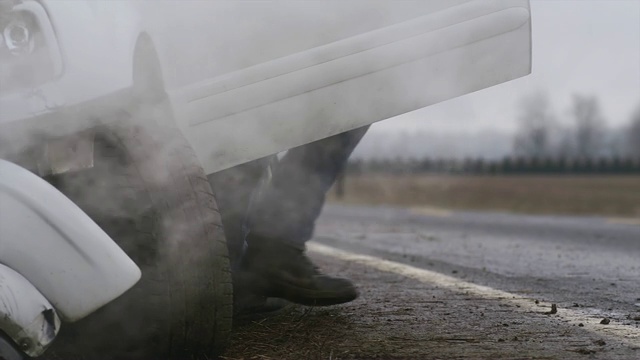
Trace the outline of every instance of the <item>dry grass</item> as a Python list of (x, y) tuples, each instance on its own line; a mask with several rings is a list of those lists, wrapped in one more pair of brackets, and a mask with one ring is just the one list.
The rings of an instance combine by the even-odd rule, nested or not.
[(356, 175), (347, 177), (345, 185), (345, 198), (337, 199), (333, 191), (329, 200), (355, 204), (409, 206), (425, 206), (459, 210), (485, 210), (537, 214), (592, 215), (631, 217), (640, 217), (640, 176), (457, 176), (435, 175)]
[(231, 345), (222, 360), (265, 360), (316, 359), (321, 360), (344, 358), (337, 356), (341, 345), (353, 330), (349, 317), (334, 307), (330, 308), (312, 308), (293, 305), (276, 314), (260, 320), (236, 323)]

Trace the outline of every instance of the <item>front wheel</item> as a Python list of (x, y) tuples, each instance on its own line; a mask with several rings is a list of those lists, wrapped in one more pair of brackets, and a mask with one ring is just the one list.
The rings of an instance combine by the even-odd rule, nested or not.
[(50, 352), (53, 358), (81, 357), (128, 358), (142, 359), (155, 358), (205, 359), (214, 357), (225, 348), (231, 329), (232, 307), (232, 286), (225, 237), (215, 199), (207, 179), (191, 147), (177, 130), (164, 130), (135, 127), (111, 127), (96, 131), (94, 169), (74, 174), (66, 174), (53, 179), (53, 183), (90, 215), (142, 269), (142, 280), (124, 295), (78, 323), (65, 325)]

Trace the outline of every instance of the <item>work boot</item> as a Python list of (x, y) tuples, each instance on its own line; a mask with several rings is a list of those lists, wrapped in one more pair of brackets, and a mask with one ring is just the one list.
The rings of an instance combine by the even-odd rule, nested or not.
[(346, 279), (332, 277), (322, 274), (306, 255), (304, 249), (276, 240), (249, 235), (249, 244), (242, 261), (241, 269), (238, 274), (239, 279), (242, 283), (249, 284), (256, 295), (285, 299), (291, 302), (311, 306), (326, 306), (349, 302), (357, 298), (358, 292), (352, 283)]

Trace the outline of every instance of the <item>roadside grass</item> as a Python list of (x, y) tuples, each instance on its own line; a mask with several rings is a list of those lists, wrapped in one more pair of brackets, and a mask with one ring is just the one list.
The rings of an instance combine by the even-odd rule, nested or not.
[(220, 360), (246, 360), (250, 359), (271, 360), (310, 359), (343, 359), (347, 355), (341, 345), (348, 340), (355, 330), (349, 317), (339, 307), (321, 308), (305, 307), (292, 304), (286, 308), (274, 314), (266, 315), (261, 319), (235, 321), (234, 332), (229, 349)]
[(338, 198), (334, 189), (329, 196), (330, 202), (366, 205), (389, 205), (407, 207), (429, 207), (455, 210), (496, 211), (531, 214), (586, 215), (632, 218), (640, 218), (640, 176), (514, 176), (415, 175), (377, 175), (351, 175), (346, 177), (344, 187), (344, 198)]

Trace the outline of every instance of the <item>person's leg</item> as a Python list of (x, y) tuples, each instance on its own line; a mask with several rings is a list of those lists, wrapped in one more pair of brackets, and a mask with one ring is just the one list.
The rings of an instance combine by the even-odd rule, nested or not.
[(260, 194), (259, 198), (250, 211), (249, 233), (247, 237), (248, 248), (242, 262), (244, 281), (253, 284), (255, 292), (268, 296), (284, 298), (291, 301), (308, 305), (328, 305), (341, 303), (353, 300), (357, 295), (356, 289), (348, 280), (335, 278), (321, 274), (304, 253), (306, 241), (311, 238), (316, 220), (324, 204), (326, 194), (344, 168), (350, 155), (369, 127), (365, 127), (337, 135), (299, 147), (290, 150), (276, 166), (269, 184)]
[(363, 127), (289, 150), (283, 158), (276, 165), (269, 184), (251, 210), (250, 219), (250, 232), (265, 237), (274, 238), (300, 248), (304, 248), (304, 244), (312, 237), (315, 222), (321, 211), (325, 201), (326, 194), (333, 185), (339, 174), (343, 171), (349, 157), (369, 127)]
[(228, 247), (234, 290), (234, 315), (237, 319), (264, 315), (280, 309), (287, 305), (286, 301), (275, 299), (268, 299), (251, 291), (247, 284), (237, 279), (240, 261), (245, 249), (245, 240), (247, 232), (247, 220), (248, 212), (257, 189), (264, 180), (267, 169), (276, 156), (272, 156), (243, 164), (209, 175), (208, 179), (214, 191), (221, 216)]
[(270, 161), (270, 156), (246, 163), (209, 175), (208, 179), (214, 192), (225, 231), (231, 267), (233, 273), (237, 270), (240, 259), (244, 251), (245, 236), (248, 231), (246, 227), (248, 212), (253, 195), (261, 180)]

